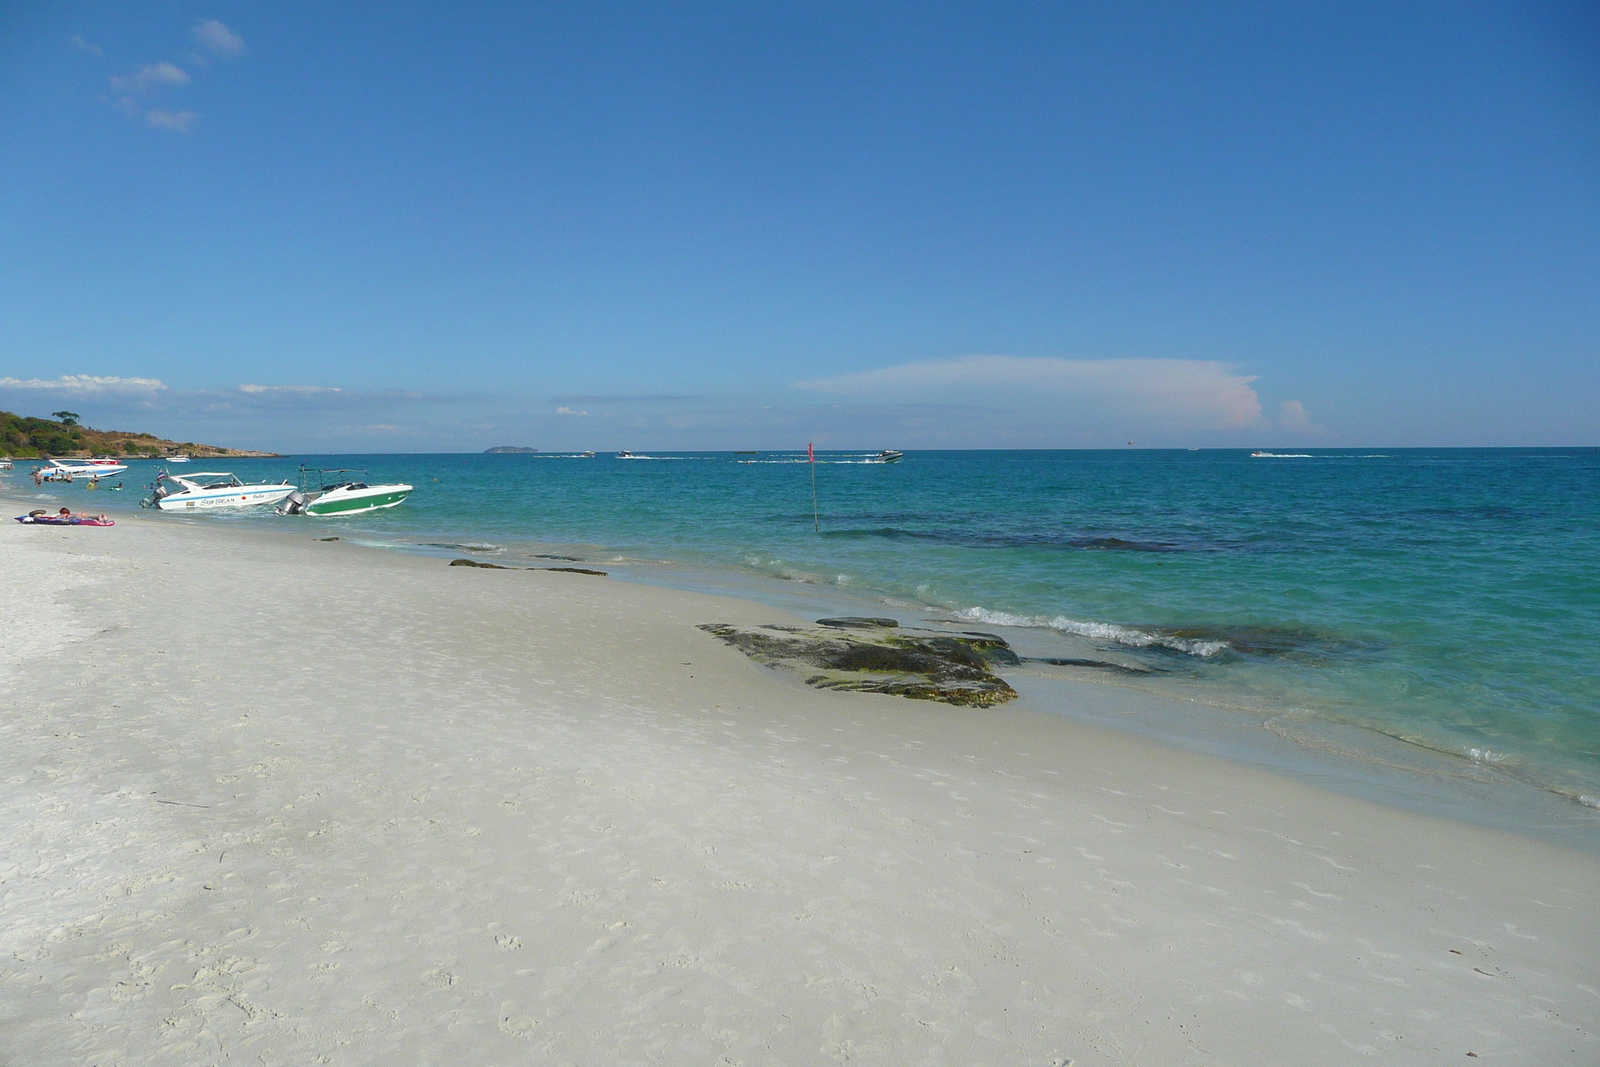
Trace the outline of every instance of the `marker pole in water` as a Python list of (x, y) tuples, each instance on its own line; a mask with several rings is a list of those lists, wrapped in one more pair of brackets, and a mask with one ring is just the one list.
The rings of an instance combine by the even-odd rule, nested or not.
[(812, 443), (808, 443), (808, 461), (810, 465), (813, 496), (814, 524), (814, 532), (820, 533), (820, 523), (817, 500), (816, 480), (815, 467), (816, 462)]

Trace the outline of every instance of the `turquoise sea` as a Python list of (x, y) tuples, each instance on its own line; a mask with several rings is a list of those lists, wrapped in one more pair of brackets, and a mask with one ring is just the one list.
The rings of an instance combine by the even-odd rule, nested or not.
[[(1140, 689), (1240, 715), (1298, 743), (1479, 782), (1513, 781), (1565, 799), (1576, 813), (1600, 809), (1600, 449), (1415, 449), (1280, 449), (1271, 457), (1240, 451), (920, 451), (887, 465), (859, 453), (769, 453), (654, 453), (634, 459), (553, 454), (329, 456), (225, 463), (246, 480), (292, 476), (297, 465), (368, 468), (367, 481), (408, 480), (418, 489), (402, 507), (345, 520), (210, 515), (171, 521), (287, 524), (373, 543), (510, 563), (572, 556), (642, 581), (726, 589), (832, 612), (852, 607), (1004, 634), (1028, 656), (1103, 664), (1031, 664), (1031, 671)], [(156, 465), (135, 462), (121, 494), (45, 486), (51, 498), (94, 510), (131, 508)], [(32, 493), (20, 463), (9, 486)]]

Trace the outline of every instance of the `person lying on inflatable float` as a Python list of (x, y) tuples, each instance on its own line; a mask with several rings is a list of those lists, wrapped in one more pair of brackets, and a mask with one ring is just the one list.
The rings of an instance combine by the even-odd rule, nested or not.
[(64, 525), (78, 525), (104, 527), (116, 525), (113, 521), (103, 514), (97, 515), (74, 515), (69, 508), (64, 507), (55, 515), (50, 515), (43, 509), (37, 509), (24, 516), (15, 517), (17, 522), (25, 524)]

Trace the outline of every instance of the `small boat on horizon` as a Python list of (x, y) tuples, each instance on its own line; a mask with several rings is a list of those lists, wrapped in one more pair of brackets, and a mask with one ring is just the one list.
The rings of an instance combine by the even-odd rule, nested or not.
[(301, 467), (301, 486), (287, 495), (275, 510), (280, 515), (307, 515), (323, 517), (334, 515), (353, 515), (395, 506), (404, 501), (414, 489), (412, 485), (401, 483), (370, 485), (364, 482), (336, 477), (342, 475), (367, 473), (364, 469), (309, 469)]
[(191, 457), (185, 454), (180, 453), (165, 457), (164, 461), (170, 463), (187, 463), (191, 461)]
[(290, 482), (246, 484), (229, 472), (200, 472), (179, 476), (163, 471), (158, 474), (151, 497), (141, 502), (141, 506), (167, 510), (230, 508), (274, 504), (295, 490)]
[(901, 451), (890, 449), (884, 449), (873, 458), (873, 461), (881, 463), (895, 463), (902, 459), (905, 454)]

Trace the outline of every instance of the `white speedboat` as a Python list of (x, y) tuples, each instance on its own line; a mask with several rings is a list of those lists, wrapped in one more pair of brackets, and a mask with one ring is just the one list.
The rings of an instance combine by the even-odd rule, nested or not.
[(365, 474), (363, 469), (308, 470), (302, 467), (300, 488), (288, 494), (276, 510), (279, 515), (310, 515), (315, 516), (352, 515), (395, 506), (404, 501), (413, 490), (413, 486), (402, 483), (374, 485), (339, 477), (348, 474)]
[(172, 463), (187, 463), (192, 460), (188, 455), (179, 453), (166, 457), (165, 462)]
[(96, 458), (82, 461), (67, 461), (52, 459), (44, 469), (43, 479), (50, 481), (69, 481), (76, 478), (102, 478), (128, 471), (128, 466), (110, 458)]
[(177, 476), (163, 470), (158, 476), (152, 496), (141, 502), (141, 506), (169, 510), (234, 508), (274, 504), (295, 491), (290, 482), (245, 484), (234, 475), (226, 472), (198, 472)]
[(873, 457), (873, 461), (881, 463), (893, 463), (897, 462), (903, 458), (904, 454), (903, 452), (891, 449), (885, 449)]

